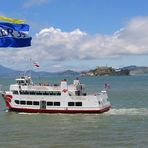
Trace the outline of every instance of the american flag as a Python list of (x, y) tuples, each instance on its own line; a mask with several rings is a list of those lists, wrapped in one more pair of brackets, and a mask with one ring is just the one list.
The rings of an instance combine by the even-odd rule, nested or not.
[(110, 84), (106, 83), (104, 85), (105, 90), (106, 89), (110, 89)]
[(35, 62), (33, 63), (35, 67), (40, 67), (39, 63), (37, 62)]

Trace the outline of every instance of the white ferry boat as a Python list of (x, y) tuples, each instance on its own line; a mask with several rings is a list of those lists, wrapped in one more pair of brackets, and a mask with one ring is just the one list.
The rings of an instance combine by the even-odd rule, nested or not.
[(8, 111), (20, 112), (35, 113), (100, 113), (107, 112), (111, 108), (111, 104), (108, 100), (107, 92), (105, 90), (93, 95), (91, 93), (90, 95), (86, 94), (85, 89), (85, 85), (80, 83), (79, 79), (74, 80), (72, 85), (68, 85), (68, 84), (66, 80), (62, 80), (59, 85), (55, 84), (33, 84), (31, 77), (27, 76), (23, 76), (15, 80), (18, 83), (10, 85), (10, 87), (9, 91), (5, 91), (2, 95), (5, 101)]

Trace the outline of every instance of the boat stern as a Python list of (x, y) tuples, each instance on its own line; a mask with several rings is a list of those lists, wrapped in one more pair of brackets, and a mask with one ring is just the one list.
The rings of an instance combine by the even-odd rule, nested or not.
[(106, 91), (102, 91), (96, 95), (99, 105), (100, 106), (103, 108), (105, 108), (103, 109), (108, 111), (109, 109), (110, 111), (111, 105), (110, 101), (108, 101), (108, 95)]

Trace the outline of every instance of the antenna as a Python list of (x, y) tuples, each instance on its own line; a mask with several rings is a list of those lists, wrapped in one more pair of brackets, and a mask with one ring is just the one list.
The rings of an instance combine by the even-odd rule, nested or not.
[(31, 78), (31, 72), (33, 68), (32, 64), (33, 62), (32, 63), (32, 58), (30, 58), (29, 63), (29, 75)]

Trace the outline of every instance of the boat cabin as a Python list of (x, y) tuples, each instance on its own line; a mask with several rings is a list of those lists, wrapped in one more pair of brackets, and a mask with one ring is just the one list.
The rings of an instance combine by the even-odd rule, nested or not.
[(16, 81), (18, 85), (29, 85), (34, 83), (32, 82), (31, 77), (25, 76), (23, 76), (17, 79), (16, 80)]

